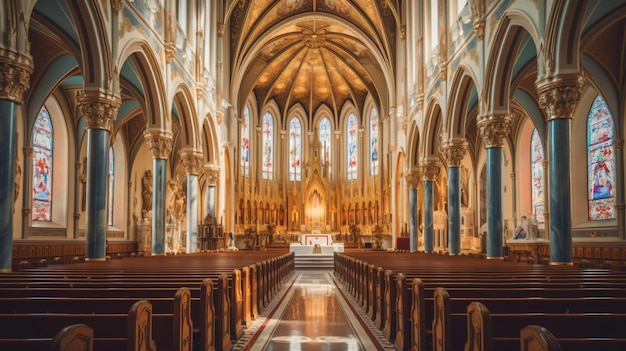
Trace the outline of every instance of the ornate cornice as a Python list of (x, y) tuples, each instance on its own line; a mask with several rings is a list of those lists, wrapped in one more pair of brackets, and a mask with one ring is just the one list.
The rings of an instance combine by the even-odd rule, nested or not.
[(422, 173), (424, 180), (428, 180), (432, 181), (436, 179), (438, 176), (440, 172), (440, 167), (438, 162), (436, 161), (421, 161), (420, 164), (421, 173)]
[(174, 42), (169, 41), (164, 43), (165, 48), (166, 62), (167, 64), (171, 64), (176, 54), (176, 46), (175, 42)]
[(409, 188), (413, 189), (418, 187), (420, 182), (421, 182), (421, 174), (419, 170), (412, 170), (404, 173), (405, 178), (408, 186), (409, 186)]
[(30, 75), (32, 74), (34, 67), (33, 61), (30, 57), (12, 51), (4, 50), (0, 50), (0, 99), (7, 100), (20, 104), (23, 104), (23, 94), (30, 86)]
[(120, 96), (108, 93), (97, 91), (85, 91), (79, 95), (78, 102), (79, 109), (81, 114), (86, 117), (86, 129), (101, 129), (111, 132), (121, 103), (121, 99)]
[(444, 153), (446, 161), (447, 161), (448, 167), (457, 167), (461, 165), (461, 162), (464, 157), (467, 147), (467, 141), (463, 140), (452, 140), (442, 145), (442, 149)]
[(546, 117), (546, 121), (563, 118), (571, 118), (575, 107), (579, 99), (583, 81), (581, 76), (559, 76), (545, 79), (536, 82), (537, 90), (539, 97), (538, 102), (541, 108), (545, 111)]
[(206, 179), (207, 185), (217, 185), (219, 178), (220, 168), (216, 165), (211, 165), (205, 165), (204, 167), (204, 171), (206, 175)]
[(171, 152), (172, 148), (172, 133), (166, 132), (159, 130), (151, 131), (147, 129), (144, 133), (144, 138), (152, 154), (152, 158), (157, 158), (166, 159)]
[(477, 125), (479, 129), (480, 135), (486, 148), (499, 147), (503, 147), (505, 137), (508, 136), (511, 130), (512, 120), (512, 115), (507, 114), (505, 115), (498, 115), (482, 116), (478, 118)]
[(201, 152), (194, 150), (180, 150), (180, 161), (183, 168), (187, 174), (193, 174), (198, 175), (201, 170), (203, 161)]

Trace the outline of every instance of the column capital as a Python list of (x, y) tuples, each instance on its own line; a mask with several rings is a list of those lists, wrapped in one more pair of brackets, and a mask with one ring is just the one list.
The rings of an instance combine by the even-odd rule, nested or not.
[(421, 173), (422, 173), (424, 180), (428, 180), (433, 181), (437, 178), (440, 172), (440, 168), (439, 163), (440, 162), (432, 160), (430, 161), (424, 161), (420, 162)]
[(462, 139), (452, 140), (447, 142), (442, 145), (442, 149), (449, 167), (457, 167), (461, 165), (461, 162), (464, 157), (468, 144), (466, 140)]
[(202, 157), (202, 153), (196, 150), (190, 149), (180, 150), (180, 156), (181, 164), (187, 175), (193, 174), (197, 175), (201, 172), (203, 158)]
[(621, 152), (623, 150), (624, 140), (625, 139), (614, 139), (614, 147), (617, 152)]
[(160, 130), (146, 130), (144, 133), (144, 137), (152, 154), (152, 158), (159, 158), (166, 159), (171, 152), (172, 148), (172, 140), (173, 138), (171, 133)]
[(79, 95), (78, 100), (79, 109), (81, 114), (86, 117), (86, 129), (101, 129), (111, 132), (121, 103), (121, 99), (120, 96), (99, 91), (85, 91)]
[(111, 0), (111, 6), (114, 12), (118, 13), (122, 10), (124, 5), (122, 0)]
[(508, 136), (511, 130), (512, 120), (512, 114), (504, 114), (502, 115), (492, 115), (482, 116), (478, 118), (477, 125), (483, 142), (487, 148), (498, 147), (503, 147), (505, 137)]
[(571, 118), (575, 107), (579, 99), (583, 81), (582, 77), (577, 74), (572, 76), (559, 76), (543, 79), (536, 82), (537, 91), (539, 96), (538, 102), (540, 107), (545, 111), (546, 117), (546, 121), (562, 118)]
[(404, 171), (404, 176), (408, 185), (410, 189), (416, 189), (418, 186), (421, 180), (421, 174), (419, 170), (417, 169), (413, 169), (415, 170), (409, 170), (405, 172)]
[(207, 184), (210, 185), (215, 185), (218, 183), (220, 170), (219, 166), (213, 164), (209, 164), (204, 166), (204, 172), (206, 175)]
[(31, 57), (11, 51), (0, 49), (0, 99), (7, 100), (20, 104), (23, 104), (23, 94), (30, 86), (30, 77), (34, 69), (34, 65)]

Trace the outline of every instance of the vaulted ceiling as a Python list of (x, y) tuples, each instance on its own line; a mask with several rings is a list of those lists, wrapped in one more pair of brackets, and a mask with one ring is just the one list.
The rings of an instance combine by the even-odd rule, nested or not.
[(260, 108), (273, 101), (277, 104), (284, 122), (288, 111), (295, 106), (301, 106), (310, 118), (324, 105), (330, 110), (334, 118), (338, 118), (345, 104), (352, 103), (361, 114), (367, 95), (371, 96), (377, 107), (384, 110), (389, 107), (390, 91), (394, 89), (396, 38), (399, 26), (396, 0), (256, 0), (235, 2), (230, 9), (230, 47), (233, 97), (237, 98), (238, 106), (242, 106), (252, 91)]

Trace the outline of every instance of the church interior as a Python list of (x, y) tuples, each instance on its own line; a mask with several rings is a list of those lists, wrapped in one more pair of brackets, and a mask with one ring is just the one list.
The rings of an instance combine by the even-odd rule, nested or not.
[[(622, 285), (626, 257), (626, 216), (624, 144), (626, 109), (626, 0), (231, 0), (199, 1), (161, 0), (59, 1), (11, 0), (0, 4), (0, 254), (0, 272), (11, 274), (31, 270), (56, 275), (55, 265), (71, 271), (130, 261), (163, 262), (195, 271), (194, 257), (226, 257), (222, 267), (259, 265), (268, 260), (267, 276), (277, 273), (262, 305), (268, 314), (309, 305), (308, 299), (289, 307), (269, 303), (279, 290), (291, 295), (293, 285), (316, 296), (342, 295), (344, 300), (324, 300), (326, 304), (361, 304), (379, 328), (348, 331), (338, 343), (350, 349), (419, 349), (402, 322), (399, 306), (385, 330), (366, 287), (358, 287), (356, 281), (374, 281), (374, 272), (362, 263), (371, 260), (412, 277), (410, 260), (446, 260), (442, 267), (471, 277), (474, 272), (447, 262), (470, 259), (475, 270), (517, 272), (517, 265), (529, 270), (598, 269)], [(298, 275), (298, 254), (328, 256), (333, 275)], [(214, 349), (255, 349), (254, 343), (236, 344), (241, 335), (232, 329), (232, 343)], [(358, 324), (355, 309), (336, 305), (353, 314), (337, 324)], [(597, 349), (619, 349), (626, 341), (612, 341)], [(413, 291), (414, 278), (396, 279)], [(350, 332), (365, 335), (353, 346)], [(333, 289), (314, 288), (321, 280)], [(0, 299), (6, 287), (0, 273)], [(626, 330), (621, 313), (614, 320)], [(331, 342), (319, 336), (310, 343)], [(383, 257), (400, 257), (393, 264)], [(275, 336), (273, 349), (282, 350)], [(253, 340), (272, 339), (254, 334)]]

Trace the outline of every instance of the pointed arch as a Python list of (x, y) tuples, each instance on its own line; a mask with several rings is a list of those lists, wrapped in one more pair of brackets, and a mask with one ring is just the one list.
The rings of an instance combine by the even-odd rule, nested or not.
[(543, 55), (543, 66), (540, 66), (539, 76), (547, 78), (561, 74), (579, 74), (580, 66), (580, 40), (584, 16), (587, 5), (587, 1), (579, 1), (555, 0), (547, 18), (546, 30), (543, 41), (544, 45), (541, 51)]
[(437, 159), (442, 136), (441, 134), (443, 123), (444, 123), (442, 111), (440, 103), (436, 98), (432, 98), (429, 102), (425, 115), (425, 130), (422, 139), (422, 151), (423, 159)]
[(469, 117), (469, 110), (474, 106), (480, 106), (480, 97), (477, 93), (476, 81), (472, 72), (466, 66), (460, 66), (456, 72), (452, 82), (452, 87), (448, 109), (448, 118), (445, 120), (449, 123), (445, 128), (449, 136), (453, 139), (464, 139)]
[(512, 78), (516, 63), (519, 57), (519, 50), (527, 34), (534, 41), (535, 48), (539, 48), (538, 41), (537, 31), (532, 21), (526, 14), (515, 10), (510, 10), (502, 18), (496, 31), (493, 39), (494, 47), (491, 48), (487, 63), (484, 89), (483, 108), (480, 113), (486, 115), (497, 115), (508, 114), (510, 111), (510, 100), (512, 96), (511, 87)]
[(172, 104), (172, 109), (177, 112), (181, 125), (182, 147), (184, 147), (200, 150), (200, 145), (198, 128), (197, 123), (198, 120), (193, 102), (194, 101), (192, 92), (190, 91), (190, 87), (185, 84), (180, 84), (175, 91), (175, 93)]
[[(419, 167), (420, 157), (420, 153), (419, 149), (420, 141), (420, 137), (419, 128), (416, 121), (412, 120), (408, 128), (407, 149), (407, 159), (408, 163), (406, 166), (407, 169), (411, 169)], [(399, 170), (403, 168), (397, 168)]]

